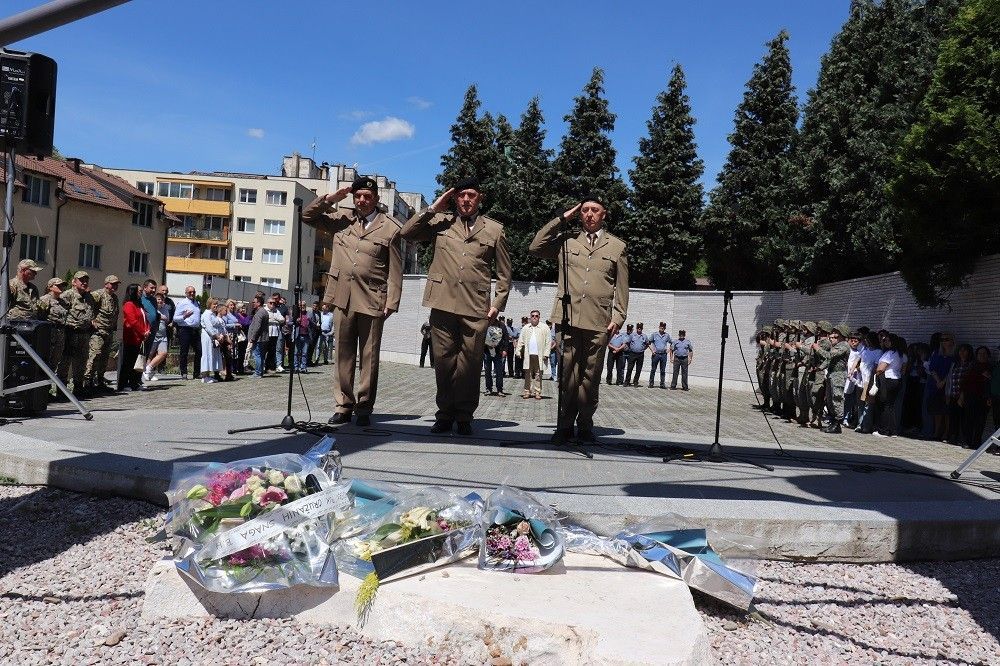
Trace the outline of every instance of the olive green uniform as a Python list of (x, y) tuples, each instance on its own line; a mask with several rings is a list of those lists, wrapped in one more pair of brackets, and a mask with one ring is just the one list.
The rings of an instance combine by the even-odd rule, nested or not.
[(50, 338), (49, 355), (47, 361), (50, 368), (55, 371), (65, 385), (67, 379), (66, 373), (59, 374), (58, 369), (64, 354), (66, 339), (66, 324), (69, 306), (64, 296), (55, 296), (52, 292), (48, 292), (39, 299), (40, 307), (50, 325)]
[(9, 320), (22, 320), (39, 318), (38, 306), (39, 294), (37, 287), (32, 283), (25, 283), (18, 276), (9, 280), (10, 298), (8, 316)]
[(77, 289), (70, 289), (63, 298), (67, 304), (66, 333), (64, 351), (57, 370), (58, 377), (68, 376), (72, 371), (73, 389), (77, 394), (84, 389), (84, 379), (89, 349), (89, 343), (92, 327), (92, 323), (97, 311), (97, 305), (91, 292), (80, 293)]
[(120, 313), (120, 305), (117, 294), (106, 289), (102, 289), (94, 295), (97, 310), (94, 317), (94, 326), (89, 339), (88, 357), (85, 372), (85, 381), (91, 386), (100, 386), (104, 384), (104, 374), (107, 368)]

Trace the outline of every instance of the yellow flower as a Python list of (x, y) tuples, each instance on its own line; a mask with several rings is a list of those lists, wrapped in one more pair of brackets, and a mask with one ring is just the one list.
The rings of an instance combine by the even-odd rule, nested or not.
[(434, 511), (426, 507), (416, 507), (406, 512), (400, 516), (400, 524), (405, 527), (414, 528), (418, 528), (424, 531), (429, 530), (433, 521), (433, 517)]

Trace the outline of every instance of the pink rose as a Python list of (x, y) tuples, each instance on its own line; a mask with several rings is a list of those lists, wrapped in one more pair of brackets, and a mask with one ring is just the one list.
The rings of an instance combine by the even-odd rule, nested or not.
[(248, 489), (244, 484), (231, 493), (228, 500), (235, 500), (244, 497), (248, 493)]
[(287, 499), (287, 495), (284, 490), (275, 486), (269, 486), (261, 497), (259, 503), (261, 507), (274, 503), (279, 504)]

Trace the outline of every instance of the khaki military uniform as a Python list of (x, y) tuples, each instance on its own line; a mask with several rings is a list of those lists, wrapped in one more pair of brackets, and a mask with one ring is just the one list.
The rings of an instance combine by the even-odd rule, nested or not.
[(786, 337), (787, 348), (785, 352), (785, 372), (783, 402), (786, 418), (795, 419), (795, 395), (798, 384), (798, 364), (800, 347), (796, 346), (802, 339), (798, 329), (800, 322), (794, 320), (792, 330)]
[[(437, 388), (437, 420), (442, 421), (470, 422), (479, 402), (479, 378), (481, 372), (488, 312), (492, 307), (501, 312), (506, 304), (510, 288), (512, 267), (503, 228), (499, 222), (479, 214), (471, 218), (471, 232), (466, 222), (455, 213), (435, 213), (429, 208), (410, 218), (401, 231), (402, 236), (411, 241), (434, 242), (434, 257), (427, 276), (423, 305), (430, 308), (431, 341)], [(495, 294), (491, 302), (491, 264), (495, 264), (497, 278)]]
[[(830, 353), (832, 347), (830, 339), (827, 334), (817, 340), (820, 349), (814, 351), (814, 362), (815, 372), (811, 388), (811, 405), (812, 411), (811, 420), (821, 426), (825, 401), (826, 384)], [(828, 333), (830, 331), (822, 331)]]
[[(18, 277), (10, 278), (9, 285), (10, 297), (8, 315), (9, 320), (16, 320), (37, 319), (40, 314), (38, 309), (39, 293), (37, 287), (32, 283), (25, 283)], [(3, 313), (0, 313), (1, 318)]]
[[(394, 219), (377, 212), (368, 223), (353, 210), (334, 210), (320, 197), (304, 209), (302, 218), (305, 223), (330, 232), (333, 236), (331, 264), (326, 276), (326, 287), (323, 300), (333, 307), (337, 345), (335, 349), (338, 375), (334, 393), (337, 413), (371, 415), (376, 397), (378, 380), (380, 348), (386, 309), (398, 311), (401, 293), (402, 265), (400, 246), (400, 226)], [(355, 391), (355, 369), (360, 348), (360, 380)]]
[(805, 426), (809, 424), (810, 401), (809, 397), (814, 373), (813, 367), (813, 351), (811, 346), (816, 340), (814, 333), (815, 325), (809, 321), (805, 337), (802, 342), (799, 358), (799, 380), (795, 395), (795, 399), (798, 413), (797, 418), (799, 424)]
[(109, 360), (120, 313), (120, 305), (117, 294), (109, 291), (105, 288), (93, 295), (98, 308), (94, 318), (94, 326), (89, 341), (88, 358), (85, 373), (85, 379), (89, 385), (100, 386), (104, 384), (104, 376)]
[(72, 371), (73, 390), (78, 393), (84, 389), (85, 368), (87, 364), (92, 323), (97, 311), (97, 304), (91, 292), (80, 293), (76, 288), (67, 291), (63, 298), (67, 304), (66, 335), (64, 351), (56, 374), (61, 377), (68, 376)]
[[(572, 429), (574, 422), (582, 432), (591, 430), (599, 399), (600, 375), (608, 342), (608, 324), (621, 327), (625, 320), (629, 301), (628, 280), (628, 263), (624, 242), (602, 228), (592, 245), (585, 231), (562, 231), (563, 219), (558, 216), (540, 229), (529, 246), (529, 251), (536, 256), (559, 260), (559, 278), (557, 294), (551, 316), (552, 321), (563, 322), (562, 295), (568, 293), (568, 325), (565, 329), (565, 343), (561, 357), (559, 380), (563, 398), (563, 412), (559, 418), (559, 429)], [(564, 245), (567, 253), (565, 271), (561, 258)]]
[(776, 413), (781, 414), (784, 407), (784, 361), (787, 351), (784, 346), (787, 340), (787, 333), (781, 329), (775, 340), (772, 361), (771, 393), (772, 397), (772, 408)]
[(850, 347), (847, 341), (842, 339), (836, 344), (831, 346), (829, 352), (823, 352), (827, 365), (825, 392), (826, 405), (830, 415), (831, 425), (839, 425), (844, 418), (844, 389), (847, 376), (847, 364), (850, 353)]
[(58, 373), (64, 353), (66, 338), (66, 322), (68, 315), (68, 304), (63, 295), (55, 296), (52, 292), (48, 292), (39, 299), (40, 308), (45, 315), (47, 320), (50, 324), (50, 340), (49, 355), (47, 362), (50, 368), (55, 371), (65, 385), (68, 375)]

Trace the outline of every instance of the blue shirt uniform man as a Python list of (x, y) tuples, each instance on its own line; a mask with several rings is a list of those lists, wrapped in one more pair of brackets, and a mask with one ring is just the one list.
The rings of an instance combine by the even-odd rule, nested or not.
[(686, 338), (686, 334), (685, 330), (679, 330), (678, 335), (678, 339), (673, 341), (670, 348), (670, 356), (673, 367), (671, 390), (676, 390), (677, 386), (678, 373), (682, 374), (682, 384), (684, 392), (689, 390), (688, 383), (688, 369), (693, 360), (694, 351), (692, 342)]
[(658, 366), (659, 368), (659, 387), (665, 390), (665, 377), (667, 362), (672, 341), (670, 334), (666, 330), (666, 323), (661, 321), (659, 325), (658, 331), (653, 333), (650, 337), (650, 345), (652, 348), (652, 361), (648, 384), (649, 388), (653, 388), (654, 384), (654, 377)]
[(625, 358), (624, 353), (628, 345), (628, 339), (632, 331), (632, 325), (628, 325), (627, 332), (618, 331), (610, 340), (608, 344), (609, 353), (607, 359), (606, 382), (609, 386), (612, 382), (612, 370), (615, 369), (616, 379), (616, 385), (622, 385), (624, 380)]
[(625, 379), (625, 386), (629, 385), (637, 387), (643, 364), (645, 351), (649, 345), (649, 341), (643, 332), (643, 323), (640, 322), (636, 324), (635, 332), (629, 336), (627, 354), (626, 358), (627, 364)]

